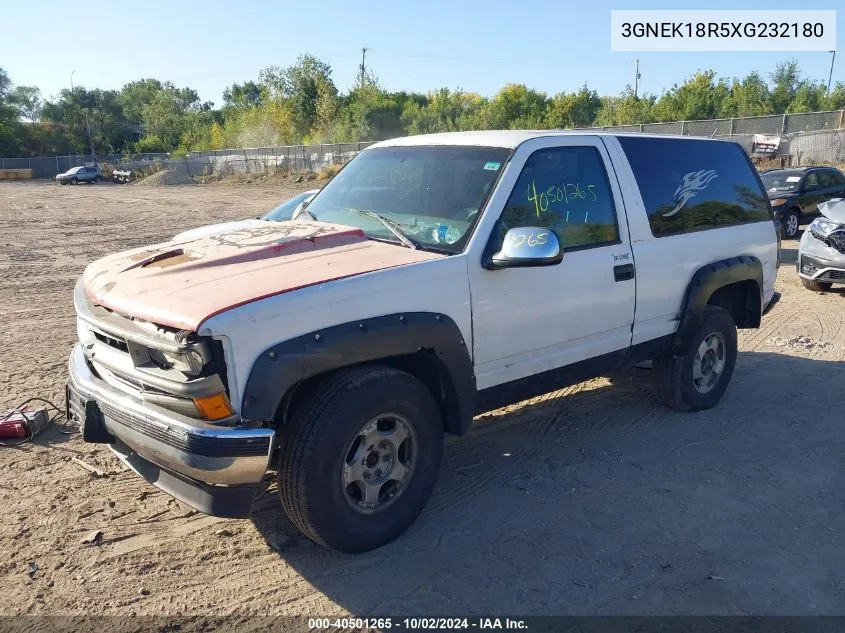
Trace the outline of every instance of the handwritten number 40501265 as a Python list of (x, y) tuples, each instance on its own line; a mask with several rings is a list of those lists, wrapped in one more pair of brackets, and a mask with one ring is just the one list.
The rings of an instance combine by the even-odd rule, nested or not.
[(594, 190), (596, 185), (588, 185), (584, 187), (578, 183), (564, 183), (563, 186), (553, 185), (538, 194), (536, 184), (532, 181), (529, 186), (527, 196), (528, 201), (534, 202), (538, 218), (541, 213), (547, 211), (550, 203), (563, 201), (569, 204), (570, 200), (574, 201), (581, 200), (597, 201), (597, 196)]

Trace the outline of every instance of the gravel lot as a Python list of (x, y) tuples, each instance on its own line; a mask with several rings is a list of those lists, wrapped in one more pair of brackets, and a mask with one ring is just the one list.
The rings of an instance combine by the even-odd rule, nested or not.
[[(33, 444), (0, 448), (0, 614), (182, 615), (590, 614), (845, 614), (845, 487), (845, 327), (845, 290), (816, 295), (802, 288), (793, 267), (797, 242), (789, 241), (777, 286), (784, 296), (759, 330), (740, 333), (740, 356), (732, 384), (718, 408), (697, 414), (677, 414), (655, 404), (648, 370), (636, 369), (610, 379), (593, 380), (478, 419), (468, 437), (448, 439), (442, 478), (428, 507), (407, 534), (380, 550), (359, 556), (333, 554), (295, 535), (282, 518), (271, 478), (251, 521), (222, 520), (199, 515), (124, 470), (106, 448), (87, 444), (54, 428)], [(0, 409), (34, 395), (62, 404), (66, 358), (75, 338), (71, 288), (88, 261), (111, 252), (163, 240), (180, 230), (210, 222), (257, 216), (296, 192), (285, 187), (211, 185), (160, 187), (100, 185), (63, 188), (49, 182), (0, 183)], [(99, 479), (70, 460), (75, 456), (107, 472)], [(94, 529), (104, 533), (100, 545), (81, 544)]]

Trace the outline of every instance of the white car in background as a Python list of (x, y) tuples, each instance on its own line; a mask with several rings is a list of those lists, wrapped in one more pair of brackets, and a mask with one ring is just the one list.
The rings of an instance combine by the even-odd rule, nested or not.
[(804, 286), (809, 289), (818, 292), (825, 292), (830, 290), (833, 284), (845, 284), (845, 198), (834, 198), (816, 206), (822, 215), (810, 224), (809, 229), (804, 232), (799, 244), (797, 267), (798, 273)]
[(233, 221), (204, 226), (182, 232), (174, 236), (173, 240), (191, 240), (212, 235), (217, 235), (235, 230), (268, 226), (267, 222), (279, 222), (291, 219), (294, 213), (299, 207), (313, 198), (319, 190), (313, 189), (302, 193), (288, 200), (259, 218)]

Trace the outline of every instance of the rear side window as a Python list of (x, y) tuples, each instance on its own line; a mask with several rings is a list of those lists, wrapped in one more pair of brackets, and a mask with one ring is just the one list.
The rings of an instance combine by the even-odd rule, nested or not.
[(630, 163), (648, 214), (651, 231), (656, 238), (762, 221), (771, 221), (767, 198), (744, 151), (738, 144), (719, 141), (699, 141), (629, 136), (618, 139)]
[(825, 188), (834, 187), (838, 186), (842, 184), (838, 177), (838, 174), (832, 170), (828, 170), (820, 173), (821, 186)]

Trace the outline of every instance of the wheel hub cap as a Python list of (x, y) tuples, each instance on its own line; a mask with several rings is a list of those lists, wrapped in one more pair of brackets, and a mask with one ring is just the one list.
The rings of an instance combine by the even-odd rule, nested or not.
[(415, 462), (416, 437), (411, 426), (404, 417), (394, 414), (379, 417), (366, 423), (359, 432), (349, 447), (342, 469), (342, 485), (346, 499), (357, 511), (368, 513), (381, 510), (401, 495), (412, 473)]
[(711, 391), (719, 381), (726, 364), (726, 352), (727, 348), (723, 337), (719, 332), (714, 332), (705, 337), (700, 343), (693, 361), (693, 382), (696, 390), (700, 393), (705, 394)]

